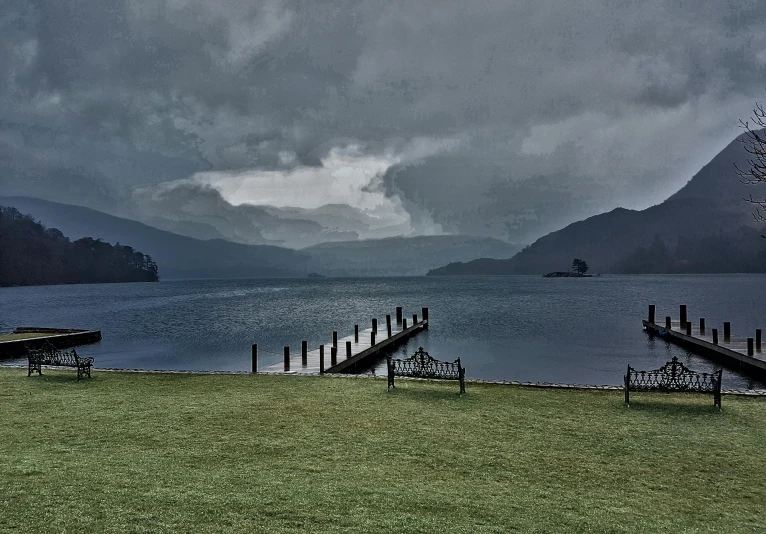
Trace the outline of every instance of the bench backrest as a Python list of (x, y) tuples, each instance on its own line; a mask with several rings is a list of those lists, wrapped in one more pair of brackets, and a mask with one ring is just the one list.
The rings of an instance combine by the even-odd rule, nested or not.
[(653, 389), (663, 391), (687, 391), (716, 392), (720, 390), (722, 369), (712, 373), (697, 373), (685, 367), (677, 358), (677, 356), (658, 369), (647, 371), (637, 371), (628, 365), (628, 373), (625, 378), (627, 386), (631, 389)]
[(36, 363), (48, 365), (77, 366), (78, 361), (78, 357), (74, 349), (67, 352), (59, 350), (49, 343), (46, 343), (41, 349), (28, 349), (28, 358), (31, 363)]
[(389, 374), (393, 373), (397, 376), (425, 378), (436, 378), (461, 380), (461, 363), (459, 358), (453, 362), (446, 362), (437, 360), (432, 357), (420, 346), (417, 351), (410, 358), (404, 359), (396, 359), (388, 358), (388, 366)]

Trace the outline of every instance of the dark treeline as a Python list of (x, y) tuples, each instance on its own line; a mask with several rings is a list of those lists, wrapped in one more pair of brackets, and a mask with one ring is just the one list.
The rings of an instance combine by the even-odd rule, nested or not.
[(45, 227), (30, 216), (21, 214), (16, 208), (0, 206), (0, 286), (42, 285), (55, 284), (128, 282), (150, 282), (158, 280), (158, 269), (151, 257), (134, 250), (130, 246), (114, 245), (88, 237), (72, 242), (57, 229)]
[(681, 236), (675, 244), (669, 245), (659, 235), (655, 235), (653, 243), (647, 247), (640, 247), (617, 263), (609, 272), (615, 273), (636, 274), (669, 273), (673, 274), (696, 273), (766, 273), (766, 240), (760, 238), (760, 233), (753, 228), (743, 227), (734, 232), (702, 236)]

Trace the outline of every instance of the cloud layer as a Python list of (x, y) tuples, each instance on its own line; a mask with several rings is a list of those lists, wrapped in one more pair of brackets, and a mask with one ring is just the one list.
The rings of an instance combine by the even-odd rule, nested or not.
[(763, 94), (766, 65), (766, 6), (754, 0), (677, 0), (561, 2), (531, 1), (362, 2), (149, 0), (9, 1), (0, 18), (0, 110), (0, 193), (25, 194), (88, 205), (195, 235), (222, 236), (246, 242), (282, 242), (296, 247), (327, 239), (450, 232), (493, 236), (523, 243), (578, 218), (618, 206), (642, 208), (671, 195), (738, 132), (737, 123)]

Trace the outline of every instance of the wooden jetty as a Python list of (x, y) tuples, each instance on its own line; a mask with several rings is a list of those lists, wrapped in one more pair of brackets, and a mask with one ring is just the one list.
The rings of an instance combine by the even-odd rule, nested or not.
[(313, 350), (308, 350), (307, 341), (302, 341), (301, 353), (290, 353), (290, 347), (284, 347), (283, 362), (258, 369), (258, 344), (252, 345), (252, 372), (267, 374), (314, 374), (350, 372), (354, 369), (366, 364), (387, 350), (428, 328), (428, 308), (422, 308), (421, 318), (414, 314), (410, 323), (402, 315), (402, 308), (397, 306), (395, 322), (391, 320), (391, 315), (386, 315), (386, 324), (378, 326), (378, 320), (373, 317), (371, 328), (360, 330), (358, 325), (354, 325), (354, 334), (341, 338), (334, 331), (332, 341)]
[(744, 338), (731, 336), (731, 322), (723, 322), (723, 332), (715, 328), (710, 328), (706, 325), (705, 318), (700, 318), (698, 324), (688, 320), (686, 305), (680, 305), (678, 321), (672, 320), (671, 316), (666, 316), (661, 324), (657, 323), (655, 317), (655, 305), (650, 305), (648, 319), (641, 322), (648, 333), (658, 335), (669, 342), (682, 346), (703, 356), (748, 375), (761, 379), (766, 379), (766, 351), (762, 351), (761, 329), (757, 329), (754, 337)]

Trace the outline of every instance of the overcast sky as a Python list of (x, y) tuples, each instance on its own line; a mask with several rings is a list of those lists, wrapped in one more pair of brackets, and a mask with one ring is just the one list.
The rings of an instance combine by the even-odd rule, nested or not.
[(329, 239), (448, 233), (494, 236), (522, 244), (575, 220), (619, 206), (642, 209), (671, 195), (738, 133), (738, 123), (766, 93), (766, 2), (743, 0), (439, 1), (356, 1), (50, 0), (3, 0), (0, 13), (0, 193), (30, 195), (86, 205), (192, 235), (224, 236), (246, 242), (283, 242), (294, 247)]

